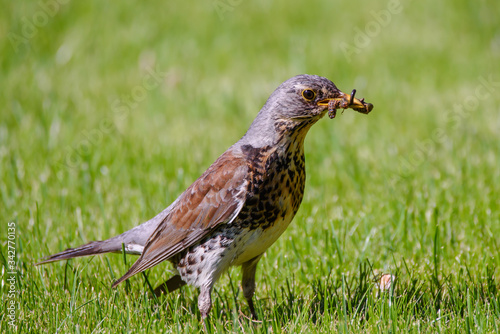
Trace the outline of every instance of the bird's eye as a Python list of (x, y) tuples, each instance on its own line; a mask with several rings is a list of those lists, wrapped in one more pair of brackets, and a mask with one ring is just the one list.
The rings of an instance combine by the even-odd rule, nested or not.
[(310, 89), (306, 89), (302, 91), (302, 96), (307, 100), (312, 100), (314, 99), (316, 95), (314, 91)]

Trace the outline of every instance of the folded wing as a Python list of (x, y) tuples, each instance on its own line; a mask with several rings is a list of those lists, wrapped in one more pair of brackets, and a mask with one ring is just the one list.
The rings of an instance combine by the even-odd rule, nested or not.
[(248, 184), (248, 168), (245, 160), (242, 156), (238, 156), (227, 150), (218, 160), (179, 197), (169, 213), (159, 225), (149, 238), (141, 255), (128, 272), (114, 283), (113, 287), (134, 275), (158, 264), (168, 259), (198, 242), (210, 232), (221, 224), (230, 224), (242, 209), (246, 196)]

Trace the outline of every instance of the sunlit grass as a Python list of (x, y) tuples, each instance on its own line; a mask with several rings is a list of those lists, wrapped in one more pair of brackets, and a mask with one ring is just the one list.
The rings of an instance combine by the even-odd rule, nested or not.
[[(324, 119), (312, 128), (306, 141), (307, 184), (303, 204), (291, 226), (262, 259), (257, 274), (256, 308), (262, 322), (253, 323), (245, 317), (250, 313), (239, 288), (240, 272), (235, 267), (216, 286), (209, 331), (330, 333), (335, 332), (498, 332), (500, 323), (500, 167), (500, 94), (498, 1), (404, 2), (383, 21), (377, 21), (392, 2), (325, 2), (213, 1), (197, 3), (123, 1), (116, 5), (92, 1), (59, 3), (49, 14), (39, 2), (2, 2), (0, 17), (0, 90), (0, 205), (3, 275), (0, 332), (9, 331), (8, 222), (15, 222), (17, 332), (151, 332), (199, 333), (203, 328), (197, 308), (197, 290), (189, 287), (158, 299), (152, 298), (145, 276), (137, 275), (127, 284), (111, 290), (111, 282), (124, 273), (135, 258), (112, 254), (36, 267), (32, 265), (43, 256), (96, 239), (104, 239), (131, 228), (165, 208), (227, 148), (241, 137), (271, 92), (285, 79), (300, 73), (318, 74), (330, 78), (345, 92), (354, 88), (376, 108), (367, 116), (347, 111), (333, 120)], [(170, 275), (168, 263), (147, 271), (148, 281), (154, 286)], [(390, 292), (378, 289), (381, 274), (396, 275)], [(360, 49), (346, 57), (341, 43)]]

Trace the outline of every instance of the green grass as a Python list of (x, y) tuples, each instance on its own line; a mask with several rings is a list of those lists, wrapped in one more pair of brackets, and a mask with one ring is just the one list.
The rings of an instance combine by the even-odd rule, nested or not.
[[(448, 333), (483, 333), (500, 332), (500, 43), (499, 1), (402, 1), (389, 17), (379, 14), (391, 7), (388, 1), (311, 1), (209, 1), (186, 4), (176, 1), (106, 3), (101, 1), (69, 1), (44, 12), (37, 1), (3, 1), (0, 16), (0, 201), (2, 281), (0, 332), (114, 333), (201, 332), (196, 289), (188, 287), (157, 300), (152, 298), (144, 276), (138, 275), (117, 289), (110, 289), (111, 282), (124, 273), (135, 258), (112, 254), (36, 267), (32, 265), (43, 256), (96, 239), (104, 239), (131, 228), (165, 208), (228, 147), (241, 137), (271, 92), (284, 80), (299, 73), (318, 74), (332, 79), (344, 92), (354, 88), (376, 107), (368, 117), (348, 110), (333, 120), (324, 119), (312, 128), (305, 143), (308, 174), (304, 201), (292, 225), (266, 253), (257, 272), (256, 308), (263, 322), (254, 324), (243, 316), (250, 314), (239, 287), (240, 269), (234, 268), (217, 283), (209, 326), (211, 332), (329, 333), (333, 332)], [(153, 286), (169, 276), (170, 265), (164, 263), (145, 273)], [(376, 287), (383, 272), (397, 276), (391, 292), (382, 292)], [(8, 274), (9, 238), (15, 240), (17, 276)], [(8, 325), (9, 302), (15, 301), (17, 331)], [(161, 83), (146, 82), (149, 67), (161, 72)], [(347, 58), (341, 46), (358, 47)], [(10, 296), (10, 277), (15, 277), (15, 297)], [(358, 34), (368, 28), (369, 40)], [(494, 82), (483, 87), (484, 79)]]

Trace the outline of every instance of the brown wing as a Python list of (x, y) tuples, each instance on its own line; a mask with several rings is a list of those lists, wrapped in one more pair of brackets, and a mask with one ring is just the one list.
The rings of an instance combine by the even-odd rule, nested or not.
[(149, 238), (141, 255), (128, 272), (114, 283), (113, 287), (130, 277), (162, 262), (191, 246), (199, 241), (218, 225), (224, 223), (230, 223), (238, 214), (243, 206), (248, 184), (247, 177), (248, 169), (245, 159), (240, 156), (235, 156), (231, 151), (227, 151), (208, 168), (206, 172), (191, 185), (174, 203), (173, 208)]

